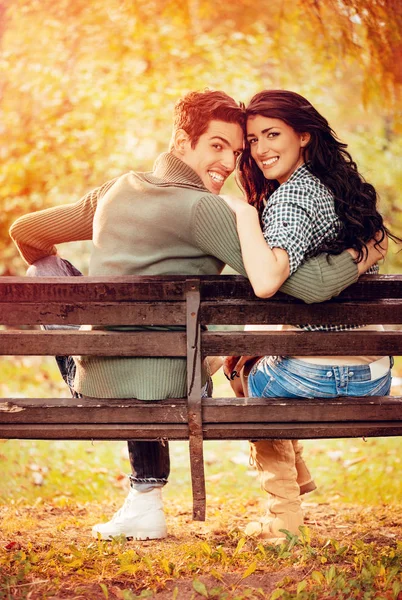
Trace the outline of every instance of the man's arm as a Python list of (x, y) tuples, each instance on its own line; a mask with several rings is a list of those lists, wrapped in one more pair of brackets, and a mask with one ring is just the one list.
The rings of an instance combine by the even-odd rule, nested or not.
[[(305, 262), (281, 287), (281, 291), (298, 298), (307, 303), (323, 302), (337, 295), (344, 289), (357, 281), (359, 274), (358, 266), (354, 262), (352, 255), (348, 250), (337, 256), (331, 256), (328, 260), (326, 254), (315, 257)], [(215, 197), (204, 197), (198, 204), (194, 212), (193, 224), (196, 240), (200, 248), (206, 253), (216, 257), (233, 268), (241, 274), (247, 276), (242, 259), (240, 245), (237, 233), (235, 216), (233, 212), (222, 199)], [(378, 260), (379, 253), (369, 246), (369, 257), (365, 264), (364, 271)]]
[(88, 193), (76, 203), (58, 206), (29, 214), (21, 217), (14, 222), (10, 229), (10, 235), (17, 247), (22, 257), (28, 264), (32, 264), (41, 258), (52, 255), (57, 254), (56, 244), (73, 241), (92, 239), (93, 225), (93, 220), (98, 200), (107, 192), (116, 180), (116, 178)]
[[(381, 245), (377, 244), (375, 238), (367, 244), (368, 253), (366, 258), (358, 263), (354, 262), (357, 257), (357, 252), (351, 249), (346, 250), (342, 254), (329, 256), (325, 253), (306, 261), (282, 286), (281, 291), (293, 296), (303, 299), (307, 303), (323, 302), (338, 295), (351, 284), (356, 282), (359, 276), (363, 274), (376, 263), (384, 259), (388, 248), (388, 237), (381, 241)], [(317, 288), (313, 283), (305, 292), (309, 299), (302, 297), (299, 292), (309, 279), (320, 283)]]

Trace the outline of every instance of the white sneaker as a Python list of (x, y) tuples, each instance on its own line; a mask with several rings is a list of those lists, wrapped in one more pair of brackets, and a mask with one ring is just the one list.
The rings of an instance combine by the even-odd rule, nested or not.
[(99, 533), (102, 540), (109, 540), (113, 537), (124, 535), (128, 538), (132, 538), (136, 540), (161, 539), (167, 537), (167, 531), (164, 512), (163, 511), (161, 488), (154, 488), (147, 492), (139, 492), (134, 489), (130, 489), (129, 493), (122, 507), (113, 516), (111, 520), (106, 523), (95, 525), (92, 529), (92, 536), (97, 539)]

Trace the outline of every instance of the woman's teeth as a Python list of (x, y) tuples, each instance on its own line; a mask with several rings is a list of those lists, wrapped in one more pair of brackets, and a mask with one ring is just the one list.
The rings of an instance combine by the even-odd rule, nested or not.
[(273, 164), (279, 160), (279, 157), (273, 157), (264, 161), (262, 161), (263, 166), (269, 166)]

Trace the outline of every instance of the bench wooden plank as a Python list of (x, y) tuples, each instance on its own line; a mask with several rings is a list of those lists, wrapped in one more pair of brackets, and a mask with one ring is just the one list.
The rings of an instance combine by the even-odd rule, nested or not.
[[(149, 277), (142, 276), (110, 277), (53, 277), (29, 278), (5, 276), (0, 278), (0, 302), (10, 302), (10, 297), (22, 302), (51, 301), (78, 302), (107, 301), (123, 302), (135, 299), (139, 301), (185, 301), (185, 283), (189, 276), (170, 275)], [(361, 299), (370, 300), (389, 298), (402, 298), (402, 281), (399, 275), (361, 276), (359, 281), (345, 290), (330, 303), (353, 299), (357, 301)], [(206, 300), (221, 300), (225, 298), (256, 299), (251, 287), (246, 277), (232, 275), (220, 276), (205, 276), (200, 276), (201, 299)], [(269, 299), (269, 303), (286, 301), (294, 304), (294, 299), (278, 292), (274, 297)]]
[[(402, 396), (394, 397), (351, 397), (326, 399), (318, 398), (304, 400), (280, 398), (271, 399), (255, 398), (206, 398), (202, 400), (202, 424), (225, 423), (258, 423), (265, 424), (282, 423), (348, 421), (352, 422), (367, 421), (402, 421)], [(187, 399), (162, 400), (154, 402), (131, 399), (77, 399), (73, 398), (53, 399), (5, 398), (0, 400), (0, 423), (64, 424), (85, 423), (89, 424), (112, 423), (145, 425), (154, 423), (178, 424), (187, 423)]]
[[(286, 424), (279, 423), (261, 425), (261, 423), (253, 424), (203, 424), (203, 440), (296, 439), (352, 438), (365, 437), (377, 437), (398, 436), (402, 435), (402, 423), (398, 421), (390, 422), (386, 421), (347, 423), (342, 421), (330, 423), (308, 423)], [(189, 440), (188, 424), (151, 424), (144, 426), (121, 424), (62, 424), (0, 424), (0, 438), (9, 439), (75, 440), (125, 440), (129, 439), (148, 440), (160, 439), (179, 440)]]
[[(369, 300), (389, 298), (395, 298), (397, 299), (402, 297), (402, 281), (400, 275), (369, 275), (360, 277), (358, 282), (350, 286), (329, 303), (347, 300)], [(240, 276), (204, 276), (200, 278), (201, 288), (201, 297), (205, 300), (236, 298), (241, 299), (256, 299), (253, 291), (247, 279)], [(279, 292), (275, 296), (269, 299), (269, 303), (286, 300), (290, 303), (295, 302), (295, 299)]]
[(80, 303), (50, 302), (45, 302), (6, 302), (0, 303), (0, 323), (6, 325), (47, 325), (51, 324), (72, 325), (90, 324), (95, 325), (109, 325), (113, 323), (121, 325), (186, 325), (185, 302), (176, 302), (169, 304), (162, 302), (122, 302), (114, 303), (106, 301), (104, 302)]
[[(402, 308), (399, 300), (388, 299), (369, 302), (360, 301), (335, 304), (316, 304), (313, 311), (309, 305), (301, 304), (292, 304), (282, 301), (272, 305), (262, 302), (246, 300), (207, 301), (202, 303), (200, 320), (203, 325), (241, 325), (245, 323), (262, 324), (281, 324), (298, 323), (323, 324), (366, 324), (377, 323), (381, 320), (382, 324), (391, 324), (402, 320)], [(5, 325), (78, 324), (108, 325), (117, 323), (121, 325), (185, 325), (185, 302), (114, 302), (108, 301), (87, 303), (81, 302), (73, 303), (44, 301), (42, 302), (0, 302), (0, 323)]]
[(292, 356), (359, 355), (399, 355), (402, 347), (402, 331), (379, 331), (357, 330), (338, 332), (331, 332), (329, 336), (322, 332), (286, 331), (260, 332), (244, 331), (203, 332), (202, 350), (205, 356), (224, 355), (273, 355), (278, 356), (287, 355)]
[[(402, 331), (389, 331), (381, 332), (361, 330), (342, 332), (331, 332), (330, 337), (320, 332), (286, 331), (265, 332), (207, 331), (202, 333), (202, 351), (204, 356), (235, 355), (298, 355), (302, 356), (317, 355), (397, 355), (401, 354), (402, 340)], [(2, 331), (0, 337), (0, 355), (64, 355), (131, 356), (161, 356), (172, 357), (186, 357), (186, 334), (182, 332), (160, 332), (154, 331), (122, 332), (97, 330), (87, 331)]]
[[(200, 320), (203, 325), (241, 325), (245, 323), (262, 324), (281, 324), (298, 323), (323, 324), (366, 324), (377, 323), (381, 320), (382, 324), (392, 324), (402, 320), (402, 309), (400, 300), (390, 299), (369, 302), (359, 301), (334, 304), (316, 304), (313, 311), (309, 305), (301, 304), (290, 304), (284, 301), (272, 305), (254, 300), (231, 300), (203, 302), (200, 313)], [(107, 301), (86, 303), (82, 302), (72, 303), (42, 301), (44, 302), (0, 302), (0, 323), (5, 325), (78, 324), (108, 325), (117, 323), (121, 325), (185, 325), (185, 302), (113, 302)]]
[(124, 332), (96, 330), (88, 331), (79, 331), (2, 331), (0, 337), (0, 355), (85, 355), (108, 356), (145, 356), (186, 357), (186, 332), (162, 332), (152, 331)]
[(329, 303), (315, 304), (313, 310), (311, 305), (292, 303), (279, 300), (275, 303), (269, 304), (263, 301), (249, 300), (228, 300), (204, 301), (201, 307), (201, 323), (205, 325), (234, 325), (247, 323), (251, 324), (299, 324), (306, 323), (318, 325), (323, 324), (378, 324), (393, 324), (402, 322), (402, 306), (400, 299), (376, 299), (372, 301), (346, 301), (342, 303)]
[(52, 301), (77, 302), (110, 301), (121, 302), (130, 301), (134, 298), (138, 301), (185, 301), (185, 286), (186, 276), (144, 277), (133, 276), (119, 277), (49, 277), (27, 278), (6, 276), (0, 278), (0, 302), (9, 302), (11, 297), (22, 302)]

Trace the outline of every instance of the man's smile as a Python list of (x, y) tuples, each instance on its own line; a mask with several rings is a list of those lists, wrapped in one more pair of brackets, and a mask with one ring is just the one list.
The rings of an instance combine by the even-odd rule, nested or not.
[(210, 170), (208, 172), (209, 175), (215, 182), (222, 183), (225, 181), (225, 177), (221, 174), (216, 171)]

